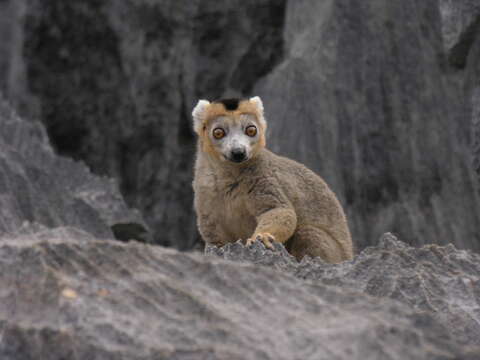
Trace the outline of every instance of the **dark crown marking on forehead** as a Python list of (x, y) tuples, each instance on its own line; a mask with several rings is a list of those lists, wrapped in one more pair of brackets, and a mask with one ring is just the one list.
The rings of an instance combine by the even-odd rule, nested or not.
[(224, 105), (225, 109), (229, 111), (233, 111), (237, 109), (241, 100), (242, 99), (234, 98), (230, 98), (226, 99), (222, 99), (214, 101), (217, 103), (221, 103)]

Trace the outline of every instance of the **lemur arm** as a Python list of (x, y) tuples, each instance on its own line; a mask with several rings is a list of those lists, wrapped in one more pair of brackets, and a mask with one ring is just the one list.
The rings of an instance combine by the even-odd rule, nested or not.
[(284, 243), (292, 236), (296, 228), (297, 222), (296, 214), (292, 205), (281, 189), (276, 179), (272, 178), (261, 178), (256, 181), (249, 191), (248, 208), (252, 215), (256, 217), (257, 222), (257, 226), (251, 237), (254, 241), (258, 236), (264, 242), (264, 237), (268, 234), (272, 235), (277, 242)]
[(254, 240), (257, 236), (265, 234), (271, 234), (277, 242), (283, 243), (287, 241), (293, 234), (295, 230), (297, 221), (295, 212), (291, 209), (281, 208), (275, 208), (262, 214), (257, 217), (257, 226), (253, 235)]

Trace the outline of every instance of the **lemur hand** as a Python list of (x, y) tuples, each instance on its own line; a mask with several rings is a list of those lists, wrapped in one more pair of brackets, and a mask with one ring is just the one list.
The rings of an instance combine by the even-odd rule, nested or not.
[(268, 233), (258, 233), (260, 234), (255, 234), (250, 238), (246, 240), (246, 245), (247, 247), (253, 244), (254, 241), (261, 241), (265, 246), (267, 248), (274, 250), (274, 245), (271, 243), (275, 241), (275, 237), (272, 234)]

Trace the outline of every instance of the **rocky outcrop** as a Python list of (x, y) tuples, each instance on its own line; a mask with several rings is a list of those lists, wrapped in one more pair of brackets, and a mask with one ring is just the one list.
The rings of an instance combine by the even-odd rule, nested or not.
[(455, 70), (453, 74), (464, 87), (465, 115), (467, 123), (471, 123), (472, 129), (472, 141), (473, 163), (480, 183), (480, 3), (472, 0), (464, 0), (458, 1), (440, 0), (442, 17), (444, 26), (444, 42), (448, 56), (449, 62)]
[(137, 239), (143, 241), (149, 241), (148, 229), (138, 212), (127, 207), (115, 181), (107, 178), (101, 178), (92, 174), (85, 165), (56, 155), (50, 145), (44, 127), (39, 122), (28, 122), (19, 118), (9, 106), (0, 97), (0, 235), (13, 234), (37, 224), (52, 228), (60, 226), (72, 226), (82, 229), (99, 238), (117, 238), (121, 240)]
[(458, 68), (464, 68), (467, 64), (469, 53), (473, 43), (480, 37), (480, 2), (473, 0), (439, 0), (440, 11), (442, 19), (442, 31), (444, 46), (451, 65)]
[(10, 48), (10, 53), (16, 53), (20, 69), (5, 80), (10, 99), (29, 116), (40, 118), (45, 125), (55, 147), (62, 154), (85, 161), (94, 172), (117, 178), (128, 203), (141, 211), (155, 232), (156, 243), (190, 249), (198, 237), (193, 211), (192, 174), (195, 140), (191, 127), (190, 111), (198, 97), (215, 98), (227, 92), (241, 94), (249, 92), (256, 81), (276, 64), (282, 53), (282, 29), (285, 1), (270, 0), (221, 2), (179, 1), (116, 1), (104, 0), (79, 3), (62, 1), (10, 0), (10, 13), (5, 18), (17, 17), (13, 27), (22, 43)]
[[(418, 312), (403, 304), (387, 299), (379, 299), (341, 287), (324, 285), (319, 281), (303, 280), (283, 272), (252, 264), (238, 263), (136, 243), (123, 244), (109, 240), (98, 241), (87, 233), (70, 228), (38, 231), (35, 236), (21, 235), (0, 237), (0, 358), (7, 360), (38, 358), (45, 360), (62, 359), (293, 359), (475, 359), (480, 349), (457, 343), (444, 326), (427, 312)], [(335, 269), (329, 276), (317, 265), (304, 266), (306, 277), (334, 278)], [(372, 250), (357, 262), (373, 261), (387, 252), (386, 248)], [(392, 255), (388, 264), (401, 267), (404, 260)], [(435, 253), (427, 249), (426, 253), (435, 258)], [(463, 257), (465, 267), (470, 259)], [(463, 325), (453, 322), (454, 327)]]
[[(362, 249), (384, 232), (393, 231), (410, 244), (417, 245), (432, 243), (446, 244), (451, 242), (462, 248), (480, 250), (479, 231), (479, 200), (476, 192), (477, 186), (471, 166), (470, 137), (471, 127), (466, 118), (461, 86), (450, 78), (441, 35), (441, 19), (437, 1), (375, 1), (361, 2), (345, 0), (319, 2), (311, 0), (290, 2), (287, 11), (285, 60), (256, 87), (256, 92), (263, 96), (271, 126), (270, 143), (273, 149), (305, 162), (325, 177), (339, 195), (346, 209), (356, 244)], [(314, 15), (316, 20), (308, 21)]]
[(456, 249), (453, 245), (442, 247), (435, 245), (425, 246), (419, 249), (408, 246), (390, 234), (384, 234), (377, 246), (367, 248), (351, 261), (340, 264), (328, 264), (318, 259), (304, 258), (300, 263), (287, 253), (283, 245), (275, 244), (275, 251), (266, 250), (259, 242), (249, 249), (239, 242), (220, 248), (211, 246), (206, 249), (207, 254), (216, 255), (228, 260), (244, 261), (258, 265), (272, 267), (278, 270), (292, 274), (296, 277), (356, 291), (380, 298), (390, 298), (405, 304), (410, 308), (430, 314), (447, 328), (458, 343), (480, 345), (480, 255)]
[(480, 180), (480, 61), (480, 3), (473, 0), (461, 0), (457, 1), (447, 0), (440, 0), (440, 7), (442, 18), (444, 46), (447, 54), (449, 63), (454, 70), (452, 74), (463, 87), (463, 98), (465, 105), (465, 121), (472, 126), (471, 137), (474, 169), (476, 170), (477, 176)]
[(190, 111), (199, 96), (211, 99), (221, 96), (260, 94), (264, 99), (270, 126), (269, 147), (303, 162), (323, 176), (339, 196), (346, 210), (359, 251), (387, 231), (393, 231), (411, 245), (454, 243), (457, 247), (480, 250), (480, 215), (477, 180), (472, 169), (472, 124), (478, 115), (478, 61), (476, 0), (406, 0), (361, 2), (354, 0), (237, 1), (219, 2), (209, 1), (105, 0), (78, 2), (26, 0), (5, 0), (0, 3), (1, 55), (0, 81), (10, 100), (24, 113), (42, 120), (58, 152), (86, 162), (94, 172), (116, 177), (129, 204), (140, 209), (155, 232), (156, 243), (190, 249), (198, 237), (193, 216), (191, 182), (195, 140), (190, 125)]
[[(435, 0), (415, 1), (234, 1), (230, 2), (101, 0), (80, 2), (25, 0), (0, 0), (0, 87), (20, 111), (45, 123), (23, 120), (0, 98), (0, 359), (119, 359), (478, 359), (480, 355), (480, 255), (448, 245), (414, 248), (387, 234), (378, 242), (374, 235), (386, 229), (400, 233), (409, 244), (453, 242), (456, 246), (479, 250), (478, 195), (469, 156), (470, 114), (475, 114), (478, 41), (465, 42), (472, 20), (458, 2), (443, 2), (441, 12)], [(334, 265), (307, 258), (298, 264), (279, 243), (273, 252), (256, 243), (248, 249), (239, 242), (202, 253), (186, 253), (129, 240), (152, 241), (140, 214), (126, 206), (115, 181), (93, 175), (83, 163), (57, 155), (49, 142), (47, 131), (57, 150), (76, 159), (84, 159), (98, 173), (117, 176), (130, 203), (139, 206), (155, 229), (155, 242), (189, 249), (196, 239), (191, 207), (191, 169), (194, 143), (188, 113), (197, 96), (243, 95), (255, 91), (264, 97), (270, 122), (272, 148), (307, 163), (327, 179), (345, 204), (359, 250), (372, 243), (350, 262)], [(465, 14), (465, 27), (446, 29), (445, 18)], [(448, 54), (465, 54), (465, 66), (460, 66)], [(459, 51), (458, 43), (470, 43), (468, 51)]]
[(434, 245), (418, 249), (411, 248), (387, 235), (378, 246), (366, 249), (352, 261), (336, 265), (328, 265), (318, 260), (306, 259), (298, 264), (279, 243), (273, 252), (256, 243), (248, 249), (239, 242), (220, 249), (207, 248), (208, 256), (198, 253), (181, 253), (176, 250), (131, 241), (126, 244), (112, 240), (114, 235), (121, 240), (129, 239), (145, 229), (142, 220), (124, 204), (113, 181), (92, 175), (84, 165), (55, 155), (41, 124), (22, 120), (2, 101), (0, 105), (0, 209), (0, 358), (7, 360), (32, 359), (53, 360), (68, 359), (260, 359), (405, 359), (477, 359), (480, 353), (479, 291), (480, 257), (472, 253)]

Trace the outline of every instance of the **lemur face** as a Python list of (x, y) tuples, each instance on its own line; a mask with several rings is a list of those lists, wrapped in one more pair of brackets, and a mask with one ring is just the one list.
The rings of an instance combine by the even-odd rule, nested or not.
[(221, 161), (227, 161), (240, 164), (249, 160), (265, 145), (265, 136), (266, 122), (263, 115), (263, 105), (259, 97), (255, 97), (247, 100), (229, 99), (218, 101), (211, 103), (205, 100), (200, 100), (194, 109), (192, 114), (194, 119), (194, 128), (200, 138), (203, 151), (211, 154)]
[(222, 156), (226, 160), (237, 163), (241, 163), (248, 160), (254, 155), (259, 143), (261, 129), (259, 130), (260, 126), (254, 114), (241, 114), (237, 116), (220, 116), (212, 120), (208, 126), (207, 131), (212, 148)]

